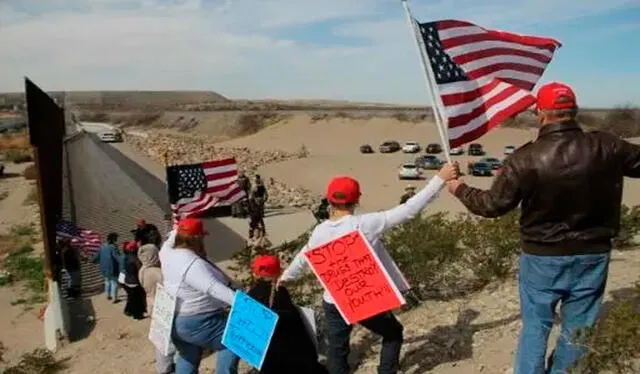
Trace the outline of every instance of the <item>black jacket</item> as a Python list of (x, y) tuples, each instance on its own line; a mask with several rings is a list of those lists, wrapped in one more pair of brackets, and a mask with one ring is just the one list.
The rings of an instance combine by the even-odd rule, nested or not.
[(125, 283), (129, 285), (140, 285), (138, 273), (141, 266), (141, 264), (137, 256), (137, 252), (125, 252), (124, 257), (124, 263)]
[(486, 217), (495, 217), (505, 214), (521, 204), (520, 228), (523, 252), (536, 255), (570, 255), (608, 252), (611, 248), (611, 238), (617, 234), (620, 222), (620, 211), (624, 176), (640, 178), (640, 146), (629, 143), (618, 137), (605, 132), (584, 132), (576, 122), (570, 121), (545, 126), (540, 129), (537, 139), (523, 146), (505, 160), (502, 171), (495, 179), (490, 189), (485, 191), (463, 185), (456, 191), (456, 195), (471, 212)]
[[(286, 288), (280, 286), (276, 291), (271, 309), (278, 314), (279, 319), (260, 373), (265, 374), (327, 374), (327, 370), (318, 361), (317, 351), (305, 327), (302, 316), (294, 304)], [(248, 293), (252, 297), (267, 307), (272, 285), (265, 281), (258, 281)]]

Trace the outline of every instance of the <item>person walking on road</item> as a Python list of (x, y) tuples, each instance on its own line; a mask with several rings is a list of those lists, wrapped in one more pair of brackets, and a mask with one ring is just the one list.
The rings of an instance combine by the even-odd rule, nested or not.
[(234, 292), (230, 287), (232, 283), (231, 279), (213, 263), (208, 260), (204, 246), (204, 236), (207, 235), (200, 220), (195, 218), (187, 218), (178, 222), (177, 228), (170, 232), (160, 251), (161, 266), (165, 290), (177, 298), (173, 335), (173, 341), (177, 349), (176, 374), (197, 374), (204, 349), (208, 349), (217, 352), (215, 372), (219, 374), (238, 374), (239, 357), (222, 345), (222, 338), (227, 320), (226, 306), (233, 304)]
[[(329, 219), (317, 225), (313, 231), (307, 244), (297, 253), (292, 262), (280, 278), (279, 285), (299, 278), (310, 268), (303, 253), (355, 230), (360, 230), (371, 244), (391, 278), (401, 292), (406, 291), (409, 287), (381, 241), (382, 235), (389, 230), (412, 219), (422, 211), (430, 201), (434, 199), (447, 181), (458, 177), (457, 165), (447, 163), (426, 185), (423, 189), (405, 203), (385, 211), (359, 215), (354, 214), (361, 196), (359, 182), (349, 177), (343, 176), (332, 179), (328, 185), (326, 197), (331, 206)], [(329, 343), (328, 354), (328, 366), (330, 374), (346, 374), (350, 372), (347, 359), (350, 351), (349, 343), (352, 326), (345, 322), (329, 294), (325, 292), (323, 296), (323, 307), (326, 319)], [(395, 374), (400, 370), (399, 359), (403, 338), (403, 327), (390, 311), (371, 317), (360, 322), (361, 325), (382, 337), (382, 347), (378, 369), (378, 374)]]
[(125, 290), (127, 294), (127, 300), (124, 310), (124, 314), (137, 320), (143, 319), (146, 308), (146, 297), (145, 292), (140, 283), (139, 276), (139, 270), (141, 266), (141, 263), (138, 257), (138, 247), (136, 242), (130, 241), (125, 244), (124, 251), (124, 259), (123, 263), (124, 267), (124, 274), (125, 278), (122, 286)]
[[(473, 188), (458, 180), (448, 182), (448, 188), (472, 213), (486, 217), (499, 217), (521, 205), (520, 229), (522, 244), (519, 272), (520, 307), (523, 325), (516, 354), (514, 374), (565, 373), (585, 352), (584, 347), (574, 341), (576, 330), (593, 326), (599, 313), (607, 279), (612, 239), (619, 229), (623, 182), (624, 177), (640, 178), (640, 146), (631, 144), (616, 136), (605, 132), (584, 132), (576, 121), (578, 109), (576, 96), (570, 87), (562, 83), (555, 82), (542, 86), (537, 95), (536, 109), (540, 125), (537, 139), (521, 147), (508, 157), (489, 190)], [(557, 304), (562, 322), (561, 334), (547, 368), (544, 363), (548, 337), (553, 325)]]
[(412, 185), (408, 185), (405, 189), (405, 193), (401, 196), (400, 200), (400, 204), (404, 204), (408, 199), (415, 195), (416, 188)]
[(100, 272), (104, 279), (105, 294), (107, 295), (107, 299), (117, 303), (118, 301), (118, 277), (120, 269), (119, 268), (119, 252), (117, 246), (118, 234), (112, 232), (108, 234), (106, 244), (105, 242), (92, 260), (93, 263), (100, 264)]
[(250, 199), (253, 198), (257, 202), (259, 207), (261, 211), (261, 215), (264, 216), (264, 210), (265, 204), (268, 199), (268, 192), (260, 175), (256, 175), (255, 178), (254, 187), (251, 194)]

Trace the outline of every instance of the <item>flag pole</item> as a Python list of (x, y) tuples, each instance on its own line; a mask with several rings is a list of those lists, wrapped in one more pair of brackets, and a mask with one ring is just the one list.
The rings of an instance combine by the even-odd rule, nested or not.
[(431, 64), (427, 62), (425, 58), (426, 52), (421, 43), (415, 23), (411, 14), (407, 0), (401, 0), (405, 13), (408, 25), (412, 34), (420, 60), (425, 81), (428, 87), (432, 103), (432, 109), (445, 154), (446, 160), (450, 163), (452, 163), (450, 152), (449, 141), (445, 126), (442, 122), (446, 122), (446, 116), (444, 116), (438, 101), (439, 97), (436, 91), (433, 77), (433, 73), (431, 70)]

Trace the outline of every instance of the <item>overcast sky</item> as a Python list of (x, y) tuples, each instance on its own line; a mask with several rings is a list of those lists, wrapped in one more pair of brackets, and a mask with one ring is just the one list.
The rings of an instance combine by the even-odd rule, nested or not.
[[(213, 90), (231, 98), (315, 98), (419, 104), (428, 104), (429, 99), (416, 53), (399, 0), (0, 0), (0, 91), (19, 91), (23, 89), (23, 77), (28, 76), (45, 90), (149, 90), (192, 89)], [(575, 86), (581, 105), (604, 107), (628, 103), (640, 106), (640, 0), (413, 0), (411, 4), (415, 17), (424, 22), (449, 18), (467, 20), (485, 27), (557, 38), (563, 43), (541, 81), (561, 80)]]

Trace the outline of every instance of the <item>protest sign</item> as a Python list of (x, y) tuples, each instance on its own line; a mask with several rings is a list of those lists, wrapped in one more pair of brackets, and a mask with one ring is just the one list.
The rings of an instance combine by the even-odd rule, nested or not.
[(168, 355), (176, 350), (171, 341), (171, 334), (176, 304), (176, 298), (165, 290), (162, 284), (158, 283), (156, 289), (155, 298), (151, 318), (150, 328), (148, 338), (161, 353)]
[(260, 369), (263, 363), (278, 320), (278, 315), (262, 304), (241, 291), (236, 291), (233, 304), (223, 336), (222, 343), (225, 346), (255, 368)]
[(347, 323), (352, 324), (383, 312), (398, 308), (406, 302), (389, 275), (375, 252), (360, 231), (356, 230), (304, 253), (311, 267), (327, 292), (331, 295), (339, 311)]

